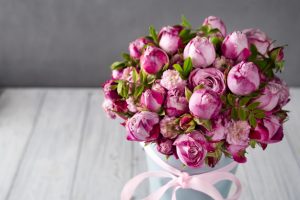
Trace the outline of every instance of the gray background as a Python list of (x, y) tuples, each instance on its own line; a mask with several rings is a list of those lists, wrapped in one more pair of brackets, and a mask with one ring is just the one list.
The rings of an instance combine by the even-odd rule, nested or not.
[(0, 86), (77, 86), (81, 87), (98, 86), (109, 77), (110, 71), (109, 67), (112, 62), (120, 58), (120, 53), (127, 50), (128, 43), (138, 37), (147, 33), (148, 26), (152, 24), (158, 29), (164, 25), (179, 23), (181, 14), (185, 14), (195, 27), (200, 25), (205, 17), (211, 15), (216, 15), (222, 18), (225, 22), (229, 31), (251, 27), (257, 27), (268, 33), (270, 37), (277, 40), (281, 44), (288, 44), (286, 51), (286, 71), (282, 76), (292, 86), (300, 85), (300, 78), (298, 78), (300, 71), (300, 57), (299, 53), (300, 41), (300, 1), (294, 0), (211, 0), (207, 1), (193, 0), (132, 0), (126, 1), (118, 0), (0, 0)]

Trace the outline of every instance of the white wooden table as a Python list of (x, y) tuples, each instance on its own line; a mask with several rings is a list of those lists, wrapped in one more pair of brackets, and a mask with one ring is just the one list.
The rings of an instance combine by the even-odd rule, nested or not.
[[(0, 96), (0, 200), (112, 200), (119, 199), (119, 195), (123, 185), (133, 176), (145, 170), (144, 155), (138, 144), (126, 141), (124, 128), (119, 125), (119, 121), (113, 121), (107, 118), (102, 110), (101, 105), (103, 98), (101, 91), (94, 89), (5, 89)], [(291, 112), (289, 121), (285, 127), (285, 137), (283, 142), (269, 146), (265, 152), (259, 149), (251, 151), (248, 157), (248, 162), (239, 167), (237, 175), (240, 179), (244, 188), (241, 200), (300, 200), (300, 89), (291, 89), (292, 100), (287, 107)], [(141, 187), (135, 199), (137, 199), (146, 194), (148, 187)]]

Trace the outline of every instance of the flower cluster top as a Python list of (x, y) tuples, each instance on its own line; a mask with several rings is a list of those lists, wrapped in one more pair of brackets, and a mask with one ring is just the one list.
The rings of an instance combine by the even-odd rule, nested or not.
[(111, 118), (118, 116), (124, 119), (128, 140), (149, 143), (155, 143), (159, 152), (168, 156), (173, 155), (185, 165), (196, 168), (205, 165), (212, 167), (216, 165), (223, 155), (241, 163), (246, 162), (245, 152), (248, 147), (261, 146), (264, 150), (269, 144), (281, 141), (283, 137), (283, 130), (282, 125), (286, 120), (288, 112), (281, 108), (289, 102), (289, 91), (286, 83), (276, 76), (275, 72), (281, 72), (283, 68), (283, 46), (276, 47), (273, 42), (265, 33), (258, 29), (247, 29), (227, 34), (225, 25), (219, 17), (209, 16), (204, 21), (201, 27), (194, 30), (184, 16), (181, 25), (167, 26), (162, 28), (159, 33), (151, 26), (149, 30), (149, 36), (139, 38), (129, 44), (129, 54), (123, 53), (123, 62), (116, 62), (112, 64), (112, 78), (104, 84), (105, 101), (102, 106)]

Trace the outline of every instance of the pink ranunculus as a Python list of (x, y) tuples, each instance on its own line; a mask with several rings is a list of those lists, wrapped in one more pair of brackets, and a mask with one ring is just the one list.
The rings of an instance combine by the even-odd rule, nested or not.
[(124, 69), (114, 69), (116, 70), (112, 70), (112, 78), (115, 80), (121, 79), (122, 78), (123, 70)]
[(178, 26), (178, 25), (176, 26), (169, 26), (163, 27), (160, 31), (158, 36), (159, 40), (159, 46), (165, 51), (169, 54), (172, 55), (177, 52), (180, 47), (182, 47), (182, 41), (179, 35), (180, 31), (182, 30), (182, 26)]
[(227, 143), (231, 145), (248, 146), (249, 142), (249, 136), (251, 127), (247, 121), (232, 121), (228, 124), (227, 129), (227, 134), (226, 139)]
[(159, 125), (159, 118), (158, 114), (152, 112), (146, 111), (141, 111), (143, 112), (136, 113), (134, 116), (127, 120), (126, 124), (127, 138), (128, 140), (135, 141), (145, 141), (147, 142), (156, 140), (158, 138), (160, 130)]
[[(250, 137), (252, 139), (254, 139), (259, 142), (263, 144), (275, 143), (281, 141), (283, 138), (283, 129), (278, 117), (273, 115), (271, 115), (259, 121), (254, 131), (251, 132)], [(262, 147), (265, 148), (265, 146)]]
[(142, 54), (142, 50), (146, 44), (152, 43), (151, 42), (149, 39), (142, 37), (140, 38), (139, 38), (135, 40), (129, 44), (129, 52), (131, 57), (135, 59), (139, 59)]
[(192, 60), (193, 66), (196, 68), (200, 67), (204, 68), (210, 66), (214, 61), (216, 57), (216, 54), (214, 46), (208, 39), (204, 37), (197, 36), (191, 40), (186, 46), (184, 49), (184, 57), (186, 60), (189, 56)]
[(205, 17), (205, 21), (204, 19), (203, 25), (207, 25), (214, 29), (217, 28), (221, 33), (224, 38), (226, 35), (226, 27), (224, 23), (219, 17), (214, 16), (210, 16), (206, 18)]
[(222, 94), (223, 94), (226, 88), (224, 74), (219, 70), (215, 68), (204, 68), (206, 69), (196, 68), (198, 69), (194, 69), (190, 74), (189, 79), (189, 83), (192, 88), (197, 87), (195, 86), (200, 85), (202, 84), (206, 89), (210, 89), (215, 92), (221, 95)]
[(179, 73), (175, 70), (173, 70), (169, 69), (169, 70), (164, 71), (160, 82), (161, 86), (162, 86), (168, 90), (176, 89), (176, 88), (180, 89), (185, 87), (186, 85), (186, 81), (181, 78)]
[(105, 98), (109, 99), (113, 101), (121, 98), (118, 94), (116, 89), (112, 89), (112, 86), (116, 86), (117, 84), (118, 83), (114, 82), (114, 80), (109, 80), (105, 82), (103, 86), (103, 90), (104, 92)]
[(174, 141), (170, 139), (162, 138), (162, 139), (158, 141), (157, 146), (157, 151), (165, 155), (172, 155), (174, 152), (174, 148), (173, 143)]
[(189, 108), (192, 114), (197, 117), (201, 119), (210, 119), (217, 116), (221, 110), (222, 104), (220, 96), (218, 94), (211, 90), (204, 89), (200, 89), (195, 91), (190, 98), (189, 103)]
[(149, 110), (149, 111), (156, 112), (160, 111), (164, 101), (164, 93), (162, 93), (158, 91), (151, 89), (147, 89), (142, 93), (140, 101), (142, 106), (143, 106)]
[(163, 136), (163, 137), (173, 139), (177, 137), (182, 132), (179, 126), (178, 119), (174, 117), (170, 117), (166, 116), (160, 121), (160, 131)]
[(263, 54), (264, 55), (266, 54), (268, 49), (272, 42), (264, 32), (258, 29), (246, 29), (242, 31), (247, 37), (249, 44), (251, 44), (255, 45), (259, 53)]
[(161, 70), (164, 66), (165, 64), (169, 63), (169, 59), (167, 54), (161, 49), (153, 46), (148, 46), (140, 58), (140, 63), (141, 67), (146, 73), (151, 74), (155, 74)]
[(241, 62), (234, 66), (229, 72), (227, 78), (227, 83), (229, 88), (234, 94), (239, 95), (247, 95), (253, 92), (259, 88), (260, 82), (260, 75), (257, 67), (254, 63), (250, 62)]
[(251, 53), (249, 49), (249, 46), (247, 38), (245, 34), (241, 32), (237, 31), (232, 33), (231, 34), (226, 36), (223, 42), (221, 47), (223, 55), (227, 58), (233, 59), (238, 61), (242, 61), (247, 59), (250, 55)]
[(244, 163), (248, 160), (247, 159), (245, 156), (246, 151), (246, 147), (245, 146), (235, 145), (229, 145), (227, 146), (227, 150), (232, 156), (232, 157), (236, 162), (240, 163)]
[(165, 105), (165, 111), (168, 116), (179, 116), (187, 112), (188, 112), (188, 102), (186, 98), (184, 93), (184, 89), (172, 89), (167, 92), (167, 95)]
[(204, 136), (198, 131), (194, 131), (188, 134), (183, 134), (178, 137), (175, 141), (174, 144), (176, 147), (176, 151), (179, 158), (181, 162), (190, 167), (195, 168), (200, 167), (204, 164), (206, 155), (207, 154), (206, 143), (207, 142)]
[(255, 102), (259, 102), (260, 103), (258, 107), (259, 108), (266, 111), (270, 111), (274, 109), (279, 103), (279, 98), (280, 98), (279, 94), (281, 89), (281, 85), (273, 81), (270, 81), (263, 89), (261, 94), (257, 99), (256, 97)]
[(212, 130), (206, 130), (205, 135), (209, 137), (210, 137), (211, 141), (216, 142), (220, 141), (224, 139), (226, 139), (225, 138), (227, 134), (227, 129), (228, 123), (226, 119), (222, 116), (221, 116), (219, 117), (218, 117), (212, 121)]

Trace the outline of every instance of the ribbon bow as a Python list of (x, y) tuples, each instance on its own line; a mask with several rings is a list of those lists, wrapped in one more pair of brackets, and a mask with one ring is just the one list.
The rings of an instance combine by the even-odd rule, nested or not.
[(175, 168), (167, 164), (159, 158), (149, 146), (144, 147), (146, 152), (153, 160), (157, 164), (161, 167), (167, 171), (151, 171), (142, 173), (136, 176), (128, 182), (124, 187), (121, 194), (121, 200), (130, 200), (133, 195), (135, 190), (142, 181), (148, 178), (153, 177), (167, 178), (171, 178), (171, 180), (154, 192), (142, 200), (157, 200), (161, 198), (168, 189), (173, 188), (172, 196), (172, 200), (176, 200), (176, 191), (181, 188), (186, 189), (193, 189), (203, 193), (207, 195), (216, 200), (224, 200), (223, 196), (220, 193), (214, 185), (219, 182), (224, 180), (228, 180), (233, 182), (236, 186), (236, 190), (234, 194), (226, 200), (236, 200), (240, 197), (241, 191), (241, 183), (230, 171), (236, 167), (238, 163), (233, 162), (224, 167), (217, 170), (205, 173), (194, 175), (190, 175)]

